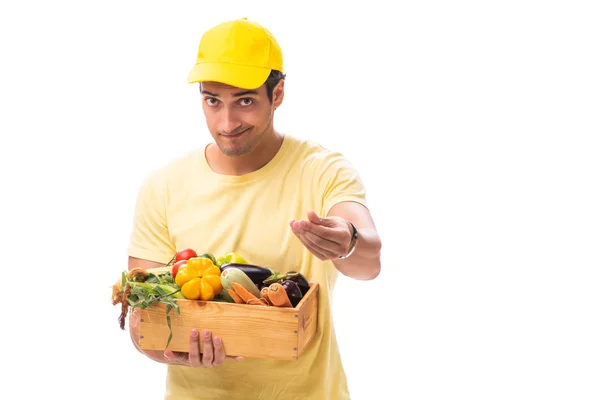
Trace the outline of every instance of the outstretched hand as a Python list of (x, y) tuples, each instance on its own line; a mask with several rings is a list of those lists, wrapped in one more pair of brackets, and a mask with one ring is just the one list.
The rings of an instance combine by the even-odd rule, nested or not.
[(342, 218), (334, 216), (330, 217), (320, 217), (313, 211), (307, 212), (307, 220), (294, 220), (290, 221), (290, 226), (293, 232), (307, 249), (318, 258), (321, 260), (336, 260), (345, 255), (349, 252), (352, 240), (353, 229), (348, 221)]
[(197, 368), (208, 368), (221, 365), (225, 359), (243, 360), (243, 357), (226, 356), (222, 342), (219, 337), (212, 338), (211, 331), (204, 330), (202, 340), (204, 353), (200, 353), (200, 341), (199, 332), (194, 328), (190, 335), (189, 342), (190, 352), (175, 352), (168, 350), (164, 351), (164, 356), (169, 360), (169, 364), (173, 364), (187, 366)]

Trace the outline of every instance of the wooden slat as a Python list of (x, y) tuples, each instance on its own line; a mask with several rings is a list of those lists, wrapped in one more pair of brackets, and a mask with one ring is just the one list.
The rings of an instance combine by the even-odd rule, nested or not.
[[(296, 308), (264, 307), (221, 302), (210, 302), (187, 300), (176, 300), (181, 310), (179, 315), (173, 308), (170, 313), (173, 336), (168, 349), (185, 352), (189, 351), (189, 334), (194, 327), (201, 333), (203, 329), (209, 329), (214, 335), (222, 338), (226, 355), (290, 360), (297, 359), (314, 336), (316, 328), (318, 284), (313, 284)], [(158, 303), (148, 309), (138, 310), (140, 314), (140, 348), (150, 350), (164, 350), (168, 339), (169, 333), (166, 317), (166, 304)]]
[(298, 357), (302, 354), (313, 338), (316, 332), (318, 312), (318, 291), (319, 287), (318, 284), (313, 284), (309, 290), (298, 305), (299, 310), (298, 317), (299, 321), (298, 328)]
[[(238, 355), (246, 357), (259, 357), (283, 359), (293, 359), (297, 357), (297, 335), (298, 325), (297, 310), (272, 307), (265, 307), (216, 302), (208, 302), (179, 300), (180, 312), (179, 316), (173, 309), (170, 313), (173, 337), (168, 349), (175, 351), (189, 351), (189, 335), (193, 327), (201, 331), (208, 328), (214, 335), (222, 338), (227, 355)], [(150, 309), (141, 310), (140, 335), (140, 348), (145, 349), (164, 350), (169, 334), (166, 318), (166, 304), (157, 304)]]

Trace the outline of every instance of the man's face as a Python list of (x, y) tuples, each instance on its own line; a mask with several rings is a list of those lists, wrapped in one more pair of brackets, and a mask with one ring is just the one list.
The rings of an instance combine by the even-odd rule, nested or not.
[[(276, 98), (272, 104), (268, 99), (266, 84), (255, 90), (248, 90), (213, 82), (202, 82), (201, 87), (203, 109), (209, 130), (220, 150), (225, 154), (231, 156), (244, 155), (253, 151), (260, 142), (264, 135), (272, 130), (273, 109), (281, 102)], [(283, 87), (274, 89), (276, 93), (283, 90)]]

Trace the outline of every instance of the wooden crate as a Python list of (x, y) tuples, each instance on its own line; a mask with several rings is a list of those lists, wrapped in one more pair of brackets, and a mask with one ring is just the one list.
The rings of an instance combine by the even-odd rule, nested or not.
[[(179, 315), (174, 308), (169, 312), (173, 336), (168, 348), (173, 351), (189, 352), (189, 336), (192, 328), (196, 328), (201, 335), (204, 329), (210, 330), (214, 336), (221, 336), (227, 355), (260, 358), (295, 360), (301, 355), (314, 336), (317, 328), (318, 283), (314, 283), (306, 294), (295, 308), (267, 307), (252, 305), (210, 301), (188, 300), (176, 300), (181, 310)], [(169, 334), (166, 316), (166, 304), (157, 303), (149, 308), (140, 310), (140, 331), (139, 344), (140, 348), (150, 350), (165, 350)]]

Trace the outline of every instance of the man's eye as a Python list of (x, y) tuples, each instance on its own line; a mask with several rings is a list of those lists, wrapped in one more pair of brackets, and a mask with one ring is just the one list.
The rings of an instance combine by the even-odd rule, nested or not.
[(207, 97), (205, 100), (209, 106), (216, 106), (218, 104), (218, 100), (214, 98), (210, 97)]
[(252, 104), (253, 104), (253, 99), (249, 98), (245, 98), (240, 100), (240, 104), (243, 106), (248, 106)]

